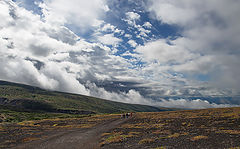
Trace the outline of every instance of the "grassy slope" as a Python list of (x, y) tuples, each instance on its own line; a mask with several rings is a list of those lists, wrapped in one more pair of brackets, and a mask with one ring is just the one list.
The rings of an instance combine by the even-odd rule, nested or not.
[[(38, 109), (39, 107), (36, 106), (43, 106), (39, 109), (43, 108), (45, 110), (47, 110), (47, 108), (62, 109), (69, 110), (82, 110), (91, 111), (97, 113), (115, 113), (125, 111), (145, 112), (150, 111), (162, 111), (163, 109), (158, 108), (149, 106), (141, 105), (128, 104), (124, 103), (110, 101), (92, 97), (74, 94), (66, 93), (51, 91), (47, 91), (39, 88), (26, 85), (8, 82), (4, 81), (0, 81), (0, 98), (6, 98), (10, 100), (17, 99), (23, 99), (28, 101), (28, 100), (36, 102), (36, 103), (32, 103), (29, 105), (34, 106)], [(36, 104), (37, 103), (37, 105), (33, 105)]]

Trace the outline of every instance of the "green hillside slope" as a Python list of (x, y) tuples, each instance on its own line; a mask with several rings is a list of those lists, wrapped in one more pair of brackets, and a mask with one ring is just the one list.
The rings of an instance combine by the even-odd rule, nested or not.
[(40, 88), (22, 84), (8, 82), (4, 81), (0, 81), (0, 106), (6, 108), (13, 110), (26, 111), (40, 111), (56, 113), (84, 114), (99, 113), (116, 113), (126, 111), (143, 112), (147, 112), (151, 111), (153, 112), (166, 110), (167, 109), (162, 109), (155, 107), (150, 106), (133, 104), (129, 104), (111, 101), (82, 95), (66, 93), (53, 91), (49, 91), (41, 89)]

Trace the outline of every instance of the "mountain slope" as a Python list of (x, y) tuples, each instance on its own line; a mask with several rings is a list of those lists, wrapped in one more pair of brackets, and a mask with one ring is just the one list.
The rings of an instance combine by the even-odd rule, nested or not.
[(126, 111), (140, 112), (159, 111), (167, 110), (166, 109), (162, 109), (155, 107), (143, 105), (133, 104), (129, 104), (111, 101), (93, 97), (75, 94), (44, 90), (40, 88), (22, 84), (15, 83), (4, 81), (0, 81), (0, 105), (14, 110), (29, 111), (40, 111), (60, 113), (90, 114), (93, 113), (114, 113)]

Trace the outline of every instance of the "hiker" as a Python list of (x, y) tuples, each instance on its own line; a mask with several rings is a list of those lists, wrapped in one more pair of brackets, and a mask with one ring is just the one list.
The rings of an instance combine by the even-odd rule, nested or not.
[(133, 114), (133, 113), (131, 111), (130, 116), (131, 118)]
[(124, 112), (123, 117), (125, 120), (125, 114)]
[(130, 117), (129, 116), (128, 112), (127, 114), (126, 112), (126, 118)]

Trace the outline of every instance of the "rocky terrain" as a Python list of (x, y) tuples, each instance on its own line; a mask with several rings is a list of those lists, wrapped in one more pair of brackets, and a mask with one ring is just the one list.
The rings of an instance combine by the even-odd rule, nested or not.
[(124, 124), (118, 127), (111, 131), (102, 134), (102, 137), (99, 145), (104, 149), (121, 149), (125, 148), (138, 149), (151, 148), (155, 149), (164, 148), (182, 148), (186, 149), (199, 148), (207, 148), (211, 149), (214, 148), (218, 149), (223, 148), (240, 148), (240, 108), (224, 108), (222, 109), (213, 109), (181, 111), (144, 113), (136, 113), (135, 116)]

